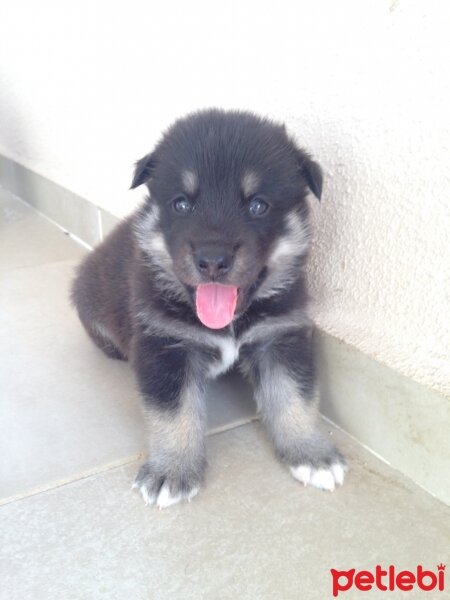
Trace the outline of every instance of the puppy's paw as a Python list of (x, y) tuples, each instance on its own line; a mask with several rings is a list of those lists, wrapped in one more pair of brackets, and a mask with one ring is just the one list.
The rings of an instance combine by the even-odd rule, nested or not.
[(319, 468), (315, 468), (308, 464), (301, 464), (295, 467), (290, 466), (290, 470), (295, 479), (296, 479), (305, 485), (310, 485), (323, 490), (334, 491), (336, 485), (343, 485), (345, 473), (347, 469), (347, 466), (337, 461), (328, 467)]
[(338, 486), (343, 485), (347, 466), (345, 460), (339, 451), (326, 437), (319, 433), (315, 434), (305, 439), (297, 441), (294, 452), (291, 448), (290, 456), (288, 462), (292, 476), (306, 486), (309, 485), (323, 490), (332, 491)]
[(148, 462), (143, 464), (139, 470), (134, 482), (132, 488), (139, 491), (147, 505), (155, 505), (160, 509), (168, 507), (183, 501), (189, 501), (196, 496), (200, 488), (201, 478), (193, 474), (181, 473), (177, 475), (161, 475)]

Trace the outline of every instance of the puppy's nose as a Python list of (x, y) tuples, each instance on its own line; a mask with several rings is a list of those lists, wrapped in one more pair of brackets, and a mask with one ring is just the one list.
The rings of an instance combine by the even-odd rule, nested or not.
[(223, 248), (217, 247), (212, 247), (204, 246), (194, 252), (194, 259), (196, 267), (201, 274), (216, 279), (226, 274), (231, 268), (233, 260), (233, 254), (229, 251)]

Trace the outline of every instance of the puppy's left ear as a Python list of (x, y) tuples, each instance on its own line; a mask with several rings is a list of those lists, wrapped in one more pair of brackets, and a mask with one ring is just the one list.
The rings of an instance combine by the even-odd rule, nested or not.
[(147, 182), (152, 176), (156, 163), (155, 158), (153, 153), (150, 153), (135, 163), (135, 170), (133, 180), (130, 189), (133, 189)]
[(323, 183), (323, 174), (320, 165), (311, 158), (306, 152), (299, 150), (297, 154), (301, 173), (305, 179), (310, 189), (319, 201), (321, 199)]

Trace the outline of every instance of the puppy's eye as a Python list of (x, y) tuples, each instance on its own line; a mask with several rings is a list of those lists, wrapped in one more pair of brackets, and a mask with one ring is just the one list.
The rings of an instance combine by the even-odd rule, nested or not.
[(251, 216), (260, 216), (266, 213), (269, 208), (269, 204), (260, 197), (254, 197), (248, 205), (248, 209)]
[(173, 202), (173, 207), (176, 212), (180, 214), (187, 214), (192, 211), (193, 207), (192, 203), (184, 196), (180, 196), (174, 199)]

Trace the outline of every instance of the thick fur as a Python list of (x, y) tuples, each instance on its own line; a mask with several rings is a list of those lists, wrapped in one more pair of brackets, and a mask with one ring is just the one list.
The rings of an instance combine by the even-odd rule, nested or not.
[[(204, 437), (205, 422), (204, 397), (207, 382), (235, 365), (253, 383), (257, 404), (279, 457), (300, 481), (330, 490), (342, 482), (345, 464), (341, 455), (316, 429), (318, 398), (303, 268), (309, 247), (308, 194), (321, 195), (322, 176), (320, 167), (288, 137), (284, 127), (244, 112), (212, 110), (196, 113), (174, 123), (152, 153), (137, 162), (132, 188), (145, 183), (150, 193), (144, 205), (114, 230), (82, 263), (73, 285), (72, 298), (82, 322), (91, 338), (108, 356), (130, 360), (135, 370), (146, 412), (149, 432), (149, 456), (134, 482), (147, 502), (165, 506), (194, 497), (203, 481), (206, 464)], [(235, 320), (220, 331), (207, 328), (196, 317), (195, 290), (199, 284), (211, 281), (236, 286), (239, 290)], [(206, 255), (221, 257), (216, 271), (206, 271), (200, 260)], [(267, 209), (264, 214), (252, 214), (250, 206), (262, 201)], [(179, 214), (178, 200), (189, 205), (188, 213)]]

